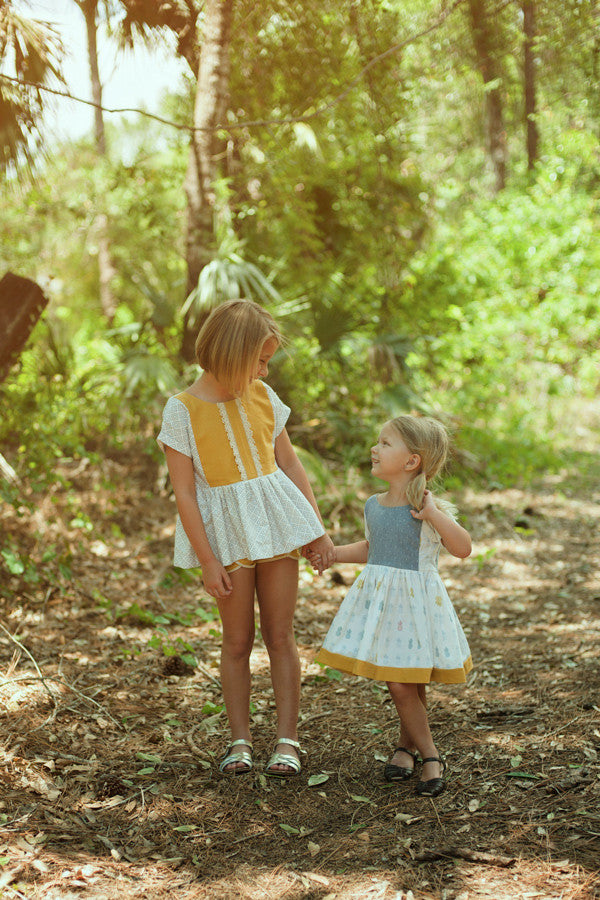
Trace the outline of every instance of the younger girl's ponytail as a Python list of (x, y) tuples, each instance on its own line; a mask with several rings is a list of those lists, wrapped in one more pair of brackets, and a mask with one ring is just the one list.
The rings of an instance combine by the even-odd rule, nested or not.
[(407, 487), (406, 494), (408, 501), (413, 508), (420, 510), (423, 505), (424, 494), (427, 484), (427, 480), (425, 475), (421, 470), (411, 481)]

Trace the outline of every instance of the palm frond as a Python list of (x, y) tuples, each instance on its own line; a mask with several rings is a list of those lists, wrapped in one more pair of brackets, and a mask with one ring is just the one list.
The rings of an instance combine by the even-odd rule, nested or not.
[(31, 164), (32, 142), (37, 132), (43, 108), (42, 95), (38, 87), (53, 79), (60, 83), (64, 82), (60, 68), (60, 62), (64, 49), (58, 33), (47, 23), (25, 17), (14, 10), (11, 3), (6, 1), (0, 5), (0, 167), (5, 169), (24, 160)]
[(226, 300), (244, 297), (264, 304), (277, 303), (282, 299), (268, 278), (256, 265), (246, 260), (235, 250), (230, 250), (225, 254), (220, 253), (203, 268), (199, 277), (197, 287), (189, 294), (182, 308), (182, 314), (193, 313), (194, 320), (199, 320), (218, 304)]

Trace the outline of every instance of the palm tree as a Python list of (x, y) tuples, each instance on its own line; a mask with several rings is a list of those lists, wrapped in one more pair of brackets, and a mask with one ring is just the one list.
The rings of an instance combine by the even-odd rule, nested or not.
[(59, 36), (47, 23), (27, 17), (17, 10), (14, 0), (4, 0), (0, 5), (0, 169), (5, 169), (23, 162), (31, 164), (34, 146), (39, 133), (43, 104), (42, 93), (36, 85), (42, 85), (53, 79), (62, 82), (60, 63), (63, 50)]
[[(102, 87), (99, 70), (97, 38), (100, 0), (74, 0), (84, 16), (86, 28), (88, 59), (94, 109), (94, 135), (97, 153), (101, 157), (106, 157), (108, 153), (102, 106)], [(109, 223), (107, 213), (99, 211), (96, 217), (96, 239), (98, 250), (99, 293), (101, 306), (108, 323), (112, 324), (116, 311), (117, 303), (112, 286), (116, 271), (112, 260), (109, 236)], [(109, 2), (102, 3), (106, 21), (110, 20), (112, 10)]]
[[(187, 296), (194, 295), (185, 305), (182, 356), (192, 361), (197, 319), (197, 307), (204, 290), (198, 281), (204, 268), (215, 259), (214, 270), (222, 273), (225, 262), (216, 255), (215, 210), (214, 203), (215, 185), (221, 170), (219, 159), (222, 143), (216, 127), (224, 121), (229, 97), (229, 49), (234, 0), (189, 0), (185, 3), (167, 0), (160, 4), (141, 4), (136, 0), (120, 0), (127, 13), (120, 27), (131, 42), (134, 33), (145, 35), (167, 29), (177, 36), (177, 52), (186, 59), (196, 80), (193, 124), (194, 128), (190, 143), (190, 154), (184, 187), (188, 201), (186, 238)], [(235, 260), (229, 274), (235, 269), (239, 276), (239, 263)]]

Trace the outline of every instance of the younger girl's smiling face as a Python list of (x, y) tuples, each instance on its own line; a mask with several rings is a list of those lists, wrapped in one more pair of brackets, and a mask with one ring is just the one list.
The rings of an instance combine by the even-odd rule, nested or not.
[(404, 472), (417, 472), (421, 460), (418, 455), (410, 452), (396, 428), (390, 424), (386, 424), (381, 430), (377, 442), (371, 449), (372, 474), (386, 481), (399, 476)]

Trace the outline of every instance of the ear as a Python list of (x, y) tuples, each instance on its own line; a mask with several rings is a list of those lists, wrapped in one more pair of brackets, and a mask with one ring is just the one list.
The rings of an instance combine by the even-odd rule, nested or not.
[(421, 459), (420, 455), (416, 454), (412, 454), (408, 460), (405, 465), (405, 469), (409, 471), (413, 471), (418, 470), (421, 465)]

